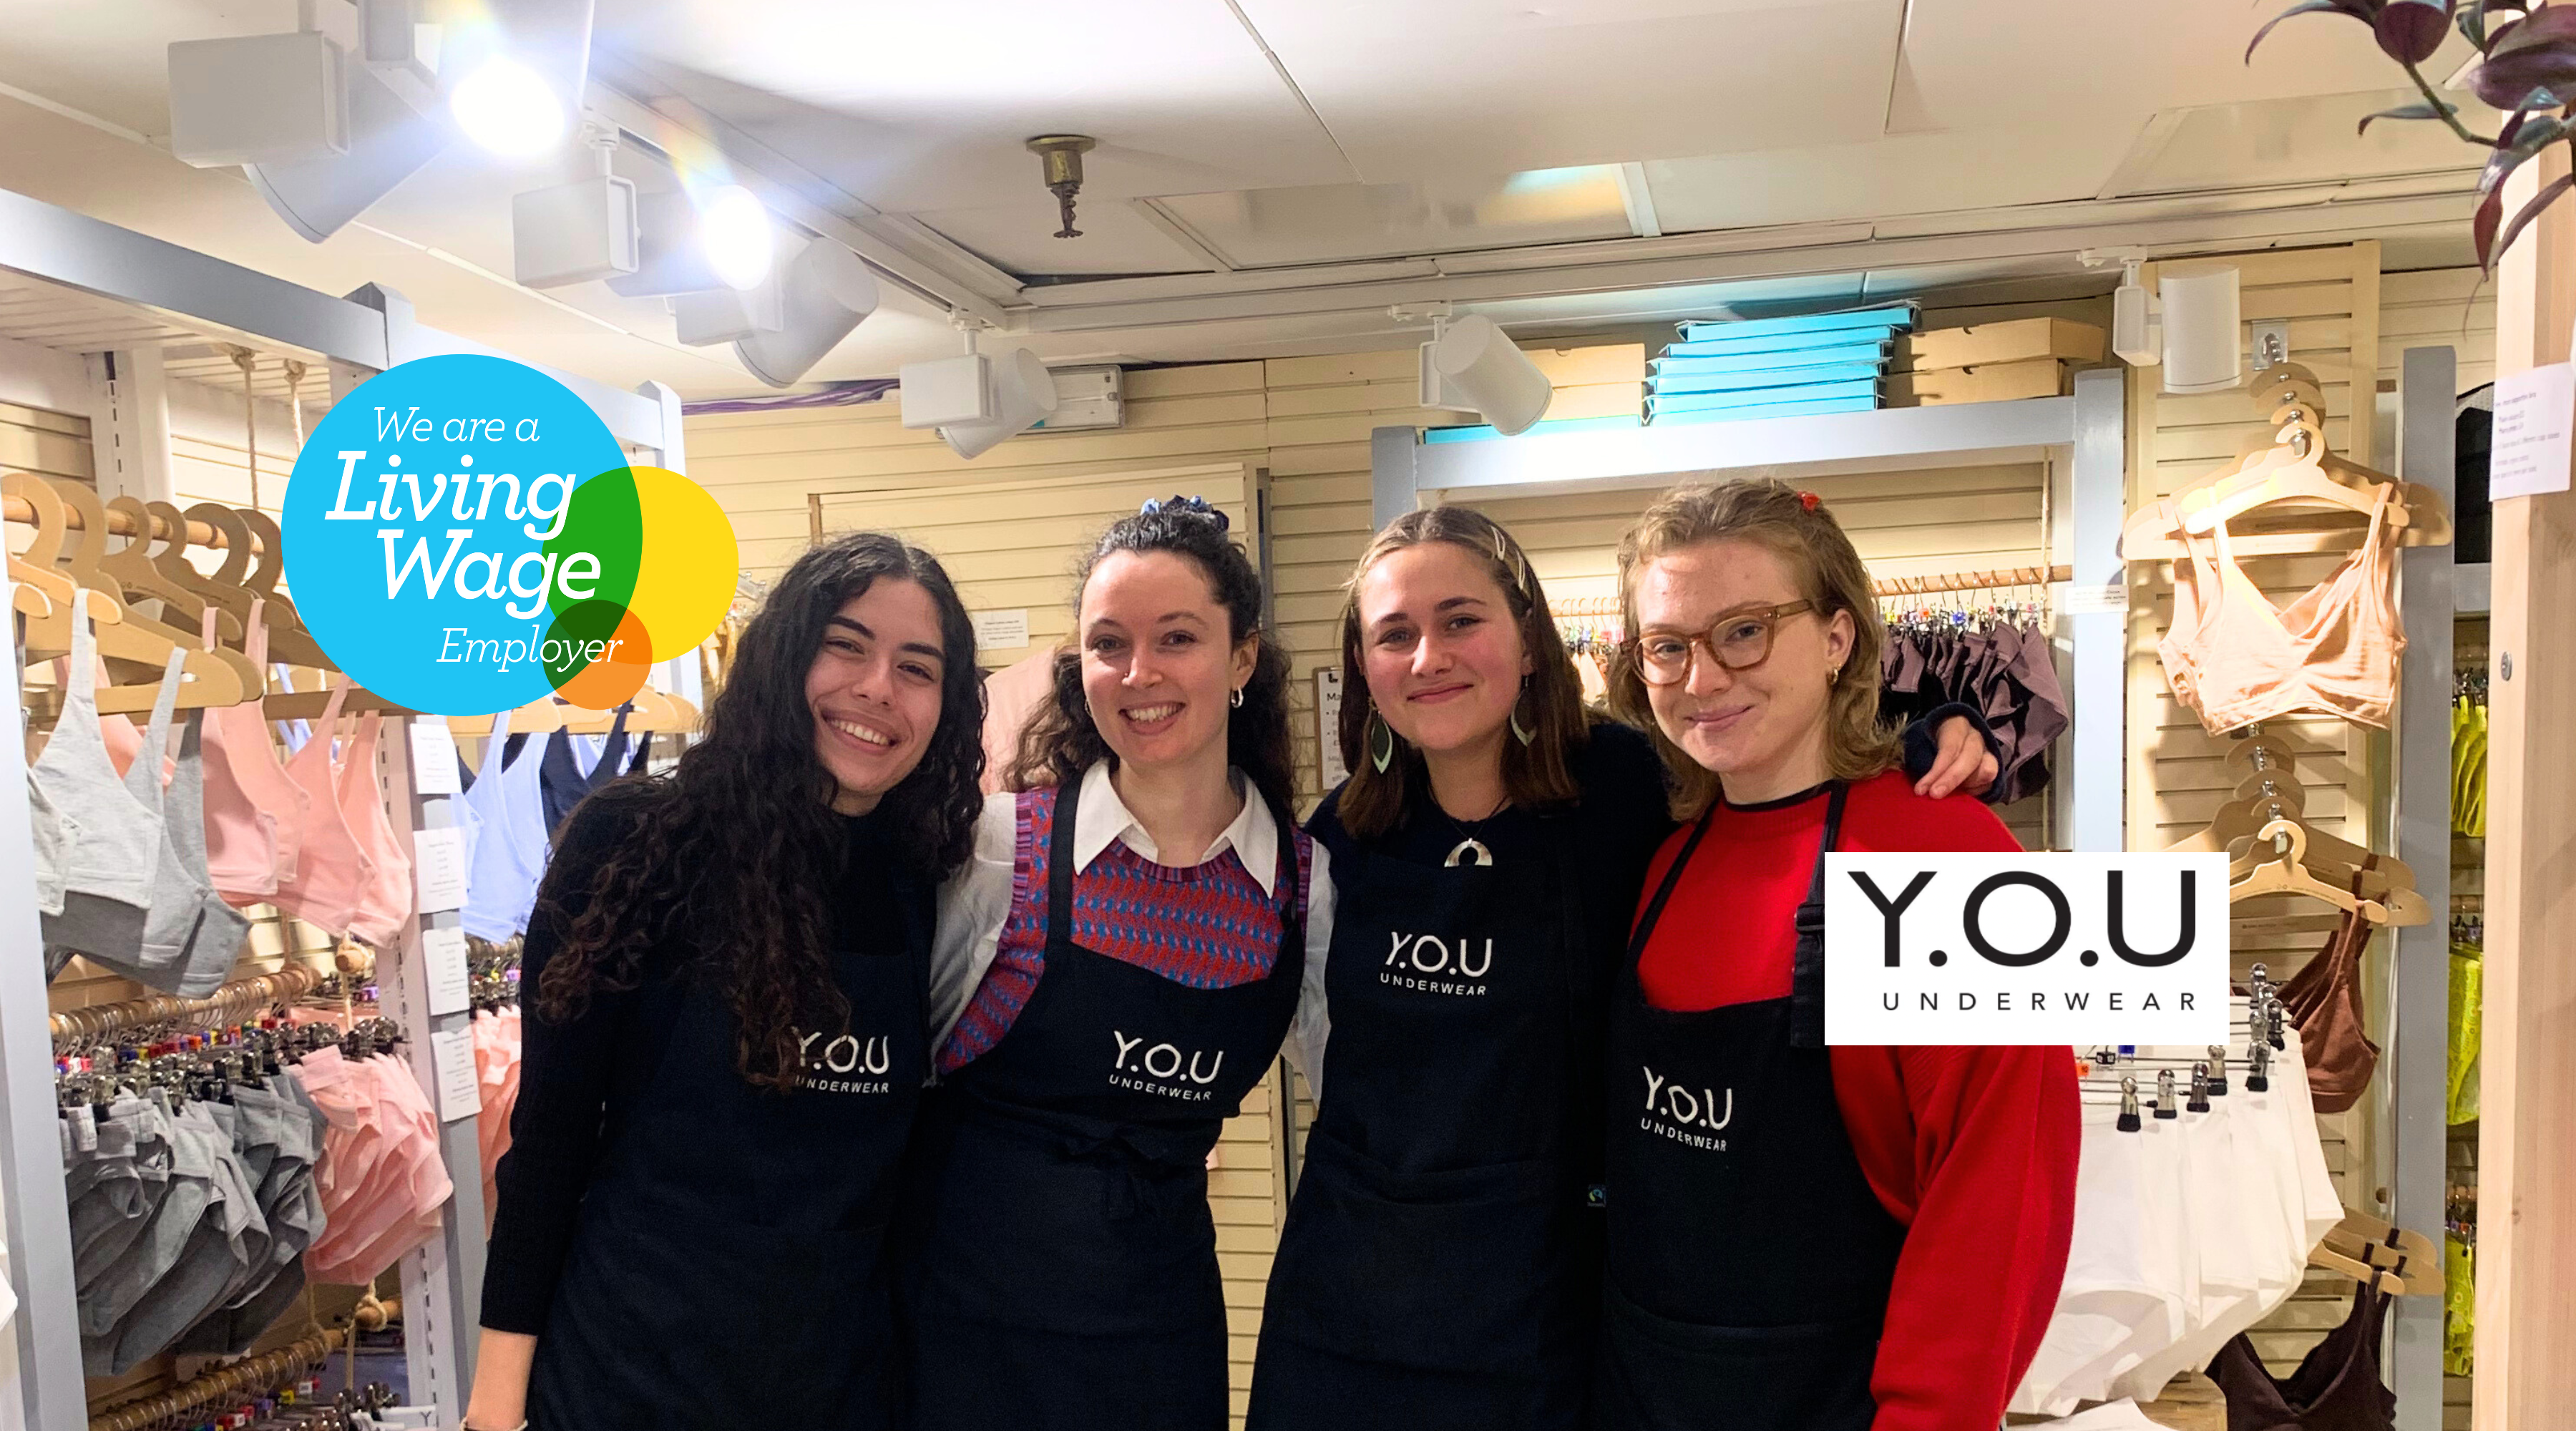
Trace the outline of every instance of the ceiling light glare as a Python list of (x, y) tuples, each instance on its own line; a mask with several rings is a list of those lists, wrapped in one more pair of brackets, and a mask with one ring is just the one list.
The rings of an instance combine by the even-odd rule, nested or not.
[(769, 278), (775, 242), (766, 209), (750, 191), (740, 185), (726, 185), (714, 191), (698, 211), (698, 237), (708, 264), (727, 286), (740, 292), (756, 288)]
[(532, 68), (507, 57), (495, 57), (485, 62), (457, 84), (450, 97), (450, 108), (460, 129), (479, 146), (502, 157), (529, 157), (544, 152), (558, 144), (566, 129), (563, 103)]

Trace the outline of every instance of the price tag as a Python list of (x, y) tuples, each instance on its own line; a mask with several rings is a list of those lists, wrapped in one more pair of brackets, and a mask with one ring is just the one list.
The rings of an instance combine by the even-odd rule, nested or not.
[(425, 796), (462, 794), (460, 770), (455, 742), (443, 716), (418, 716), (409, 725), (414, 793)]
[(470, 1027), (430, 1035), (436, 1068), (440, 1120), (451, 1123), (480, 1113), (479, 1077)]
[(428, 994), (432, 1015), (444, 1015), (464, 1012), (470, 1005), (469, 968), (465, 936), (460, 927), (423, 929), (422, 945), (427, 971)]
[(1318, 742), (1322, 787), (1328, 791), (1347, 778), (1348, 772), (1341, 755), (1338, 732), (1342, 697), (1341, 670), (1328, 666), (1315, 670)]
[(452, 827), (416, 831), (414, 841), (414, 863), (418, 912), (425, 914), (460, 909), (466, 893), (467, 875), (462, 830)]

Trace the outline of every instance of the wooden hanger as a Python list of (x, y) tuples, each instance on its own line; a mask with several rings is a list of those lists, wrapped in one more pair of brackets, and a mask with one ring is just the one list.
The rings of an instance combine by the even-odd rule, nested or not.
[(2226, 760), (2227, 768), (2241, 777), (2251, 769), (2268, 768), (2280, 771), (2286, 776), (2295, 772), (2299, 756), (2286, 735), (2276, 730), (2267, 730), (2258, 723), (2230, 740)]
[[(91, 619), (98, 654), (157, 672), (165, 668), (172, 650), (184, 652), (180, 708), (194, 709), (236, 704), (254, 688), (247, 660), (236, 653), (204, 651), (201, 639), (123, 607), (118, 581), (95, 566), (104, 545), (106, 519), (99, 509), (79, 546), (65, 554), (71, 509), (65, 503), (63, 487), (26, 473), (0, 475), (0, 491), (27, 501), (36, 518), (36, 530), (24, 565), (47, 570), (74, 588), (50, 617), (29, 620), (26, 655), (31, 660), (69, 654), (72, 619)], [(158, 674), (150, 682), (99, 687), (96, 706), (103, 713), (149, 712), (157, 701)], [(94, 673), (75, 673), (80, 679), (91, 679)], [(94, 504), (96, 494), (80, 489)]]
[[(272, 516), (257, 509), (231, 509), (252, 532), (256, 542), (256, 561), (242, 584), (272, 607), (272, 626), (280, 614), (296, 631), (309, 637), (309, 631), (290, 597), (276, 588), (283, 575), (281, 528)], [(318, 669), (337, 670), (316, 644), (314, 654), (327, 660)]]
[(183, 521), (202, 521), (224, 535), (223, 561), (215, 576), (201, 578), (205, 591), (247, 621), (254, 602), (262, 603), (263, 620), (268, 630), (268, 655), (275, 662), (329, 671), (338, 669), (304, 628), (290, 605), (248, 585), (245, 579), (257, 557), (253, 530), (242, 512), (219, 503), (202, 502), (185, 510)]
[(2272, 845), (2247, 872), (2231, 881), (2229, 896), (2231, 904), (2276, 893), (2300, 894), (2362, 917), (2373, 924), (2384, 926), (2394, 923), (2389, 907), (2378, 900), (2362, 897), (2318, 879), (2304, 863), (2309, 831), (2294, 821), (2283, 819), (2270, 822), (2254, 836), (2258, 846)]
[(2427, 1236), (2348, 1211), (2345, 1219), (2329, 1231), (2307, 1258), (2310, 1265), (2341, 1272), (2391, 1295), (2442, 1295), (2446, 1289), (2441, 1252)]
[[(565, 728), (567, 715), (576, 710), (549, 694), (509, 713), (508, 734), (512, 736), (546, 733)], [(462, 737), (487, 737), (491, 732), (495, 721), (491, 715), (448, 717), (451, 734)]]
[[(120, 495), (106, 503), (104, 512), (124, 515), (134, 526), (135, 534), (102, 558), (101, 568), (115, 576), (129, 598), (158, 598), (164, 618), (173, 625), (196, 624), (213, 603), (204, 594), (171, 580), (150, 557), (155, 542), (154, 521), (141, 498)], [(83, 488), (66, 495), (66, 503), (86, 521), (100, 511), (96, 495)], [(217, 623), (219, 640), (238, 646), (243, 630), (240, 619), (228, 611), (219, 612)], [(175, 533), (169, 538), (174, 548), (184, 544), (184, 533)], [(105, 534), (108, 524), (102, 512), (98, 525)]]

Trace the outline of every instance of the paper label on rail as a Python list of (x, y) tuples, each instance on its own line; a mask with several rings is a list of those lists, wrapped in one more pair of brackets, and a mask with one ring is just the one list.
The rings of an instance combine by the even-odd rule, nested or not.
[(2128, 606), (2126, 585), (2115, 582), (2098, 585), (2068, 585), (2062, 588), (2062, 611), (2070, 615), (2115, 613), (2124, 612)]
[(978, 651), (1026, 648), (1030, 643), (1028, 608), (979, 610), (969, 613)]
[(462, 794), (461, 772), (455, 742), (443, 716), (418, 716), (409, 724), (414, 793), (421, 796), (449, 796)]
[(2571, 427), (2576, 427), (2576, 363), (2543, 365), (2496, 381), (2494, 397), (2493, 444), (2489, 470), (2489, 492), (2493, 499), (2569, 491), (2571, 476)]
[(1318, 728), (1318, 746), (1321, 758), (1321, 784), (1329, 790), (1347, 778), (1349, 772), (1343, 762), (1339, 740), (1339, 727), (1342, 692), (1340, 669), (1322, 666), (1314, 672), (1316, 687), (1316, 716)]
[(471, 1003), (466, 937), (460, 927), (425, 928), (422, 932), (422, 948), (426, 966), (429, 1003), (432, 1015), (447, 1015), (465, 1011)]
[(480, 1113), (480, 1089), (471, 1026), (450, 1031), (433, 1033), (430, 1038), (436, 1068), (440, 1121), (451, 1123)]
[(414, 862), (418, 912), (423, 915), (460, 909), (466, 893), (467, 873), (462, 830), (453, 827), (418, 830), (414, 837)]

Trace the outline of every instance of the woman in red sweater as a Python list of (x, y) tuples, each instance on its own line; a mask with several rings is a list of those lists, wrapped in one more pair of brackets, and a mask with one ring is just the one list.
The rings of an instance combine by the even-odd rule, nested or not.
[(1595, 1398), (1598, 1425), (1647, 1431), (1992, 1431), (2042, 1336), (2064, 1271), (2072, 1220), (2080, 1110), (2069, 1052), (2036, 1048), (1822, 1046), (1822, 879), (1824, 850), (1979, 851), (2018, 848), (1993, 812), (1974, 802), (1926, 799), (1909, 788), (1876, 719), (1882, 626), (1864, 564), (1815, 495), (1763, 482), (1675, 489), (1646, 512), (1619, 552), (1630, 642), (1612, 682), (1619, 713), (1649, 729), (1678, 782), (1678, 830), (1654, 861), (1612, 1016), (1607, 1314)]

